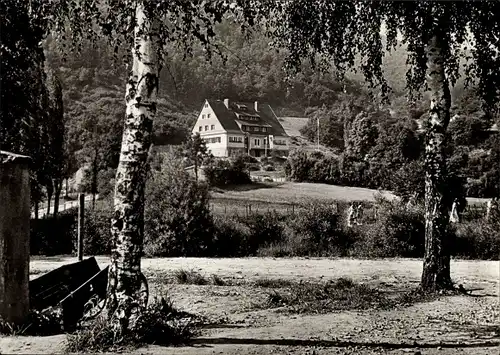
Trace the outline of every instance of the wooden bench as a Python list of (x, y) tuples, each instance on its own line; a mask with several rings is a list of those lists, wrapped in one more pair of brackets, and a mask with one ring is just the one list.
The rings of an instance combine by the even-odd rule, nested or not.
[(93, 295), (99, 299), (104, 300), (106, 296), (106, 292), (108, 275), (108, 267), (102, 270), (99, 267), (94, 257), (79, 262), (65, 265), (54, 270), (29, 282), (30, 294), (30, 309), (41, 310), (49, 307), (62, 306), (63, 312), (63, 321), (65, 330), (71, 330), (84, 315), (85, 305)]

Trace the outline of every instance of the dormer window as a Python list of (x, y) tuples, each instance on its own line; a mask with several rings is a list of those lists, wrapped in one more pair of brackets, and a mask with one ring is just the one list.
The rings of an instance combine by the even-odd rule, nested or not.
[(242, 111), (246, 111), (247, 109), (248, 108), (244, 105), (240, 104), (236, 104), (237, 108)]

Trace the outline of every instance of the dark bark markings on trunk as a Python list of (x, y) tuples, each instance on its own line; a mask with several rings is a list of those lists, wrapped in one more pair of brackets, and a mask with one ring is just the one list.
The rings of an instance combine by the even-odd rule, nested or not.
[(448, 207), (445, 203), (445, 188), (446, 166), (444, 154), (445, 134), (449, 122), (451, 99), (449, 86), (445, 73), (443, 50), (443, 44), (437, 35), (431, 38), (428, 45), (428, 56), (427, 83), (430, 91), (431, 101), (429, 116), (429, 126), (426, 135), (425, 159), (425, 251), (421, 287), (428, 292), (452, 287), (450, 275), (450, 254), (447, 235)]
[(153, 120), (156, 110), (156, 98), (158, 86), (158, 64), (154, 47), (154, 38), (147, 34), (154, 33), (150, 20), (145, 15), (143, 2), (138, 2), (136, 10), (135, 47), (139, 48), (139, 56), (133, 48), (133, 63), (132, 72), (127, 83), (126, 96), (126, 116), (119, 163), (116, 176), (114, 204), (114, 214), (111, 221), (111, 229), (114, 246), (112, 251), (108, 290), (108, 315), (116, 317), (117, 325), (122, 332), (127, 330), (132, 312), (136, 307), (140, 309), (138, 292), (140, 288), (141, 260), (143, 238), (144, 196), (147, 157), (150, 145)]

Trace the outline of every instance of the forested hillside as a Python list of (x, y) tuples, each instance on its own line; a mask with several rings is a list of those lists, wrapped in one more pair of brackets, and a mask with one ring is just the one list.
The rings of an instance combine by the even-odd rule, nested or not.
[[(262, 33), (254, 32), (245, 37), (231, 22), (226, 22), (216, 28), (220, 34), (218, 44), (224, 57), (214, 55), (209, 62), (200, 47), (193, 47), (191, 55), (186, 56), (182, 50), (172, 45), (161, 72), (158, 113), (154, 128), (154, 145), (179, 144), (184, 140), (204, 99), (257, 100), (270, 103), (278, 114), (284, 116), (306, 116), (311, 118), (301, 134), (316, 142), (318, 119), (320, 123), (320, 143), (342, 155), (342, 164), (351, 163), (343, 183), (361, 186), (395, 188), (395, 178), (388, 186), (386, 176), (405, 176), (410, 163), (420, 166), (423, 138), (418, 129), (425, 125), (426, 112), (429, 105), (424, 96), (410, 106), (405, 98), (406, 52), (403, 46), (385, 56), (384, 67), (388, 82), (393, 90), (388, 104), (382, 104), (376, 92), (372, 96), (360, 73), (350, 72), (344, 82), (340, 83), (333, 71), (321, 72), (304, 63), (301, 73), (287, 80), (286, 74), (283, 70), (284, 53), (269, 48), (269, 41)], [(103, 41), (98, 41), (93, 45), (83, 43), (81, 54), (63, 57), (50, 38), (44, 43), (48, 66), (54, 70), (62, 82), (69, 151), (74, 153), (74, 170), (85, 163), (110, 176), (117, 164), (124, 112), (124, 94), (126, 70), (122, 60), (123, 53), (110, 47)], [(498, 117), (493, 114), (487, 115), (482, 111), (479, 100), (472, 89), (465, 90), (463, 83), (459, 81), (452, 92), (454, 104), (451, 115), (457, 118), (450, 124), (450, 160), (460, 162), (457, 174), (464, 181), (469, 180), (469, 194), (477, 196), (491, 195), (496, 187), (492, 150), (495, 146), (495, 135), (488, 131)], [(310, 181), (339, 182), (337, 178), (317, 176), (304, 178)]]

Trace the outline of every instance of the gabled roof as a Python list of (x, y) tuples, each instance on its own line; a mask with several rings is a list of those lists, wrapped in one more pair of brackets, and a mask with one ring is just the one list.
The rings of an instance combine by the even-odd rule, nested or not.
[[(261, 126), (270, 128), (268, 133), (266, 134), (280, 136), (288, 136), (279, 122), (270, 105), (266, 104), (258, 104), (258, 111), (255, 111), (254, 103), (244, 102), (230, 102), (228, 109), (222, 100), (207, 100), (223, 128), (227, 131), (241, 131), (237, 122), (250, 126)], [(241, 118), (248, 116), (256, 117), (259, 119), (252, 121), (239, 120), (238, 115)], [(246, 106), (245, 110), (242, 106)]]
[(226, 131), (230, 130), (234, 130), (241, 131), (238, 125), (235, 121), (236, 117), (234, 113), (228, 110), (223, 102), (219, 100), (207, 100), (208, 102), (222, 126)]

